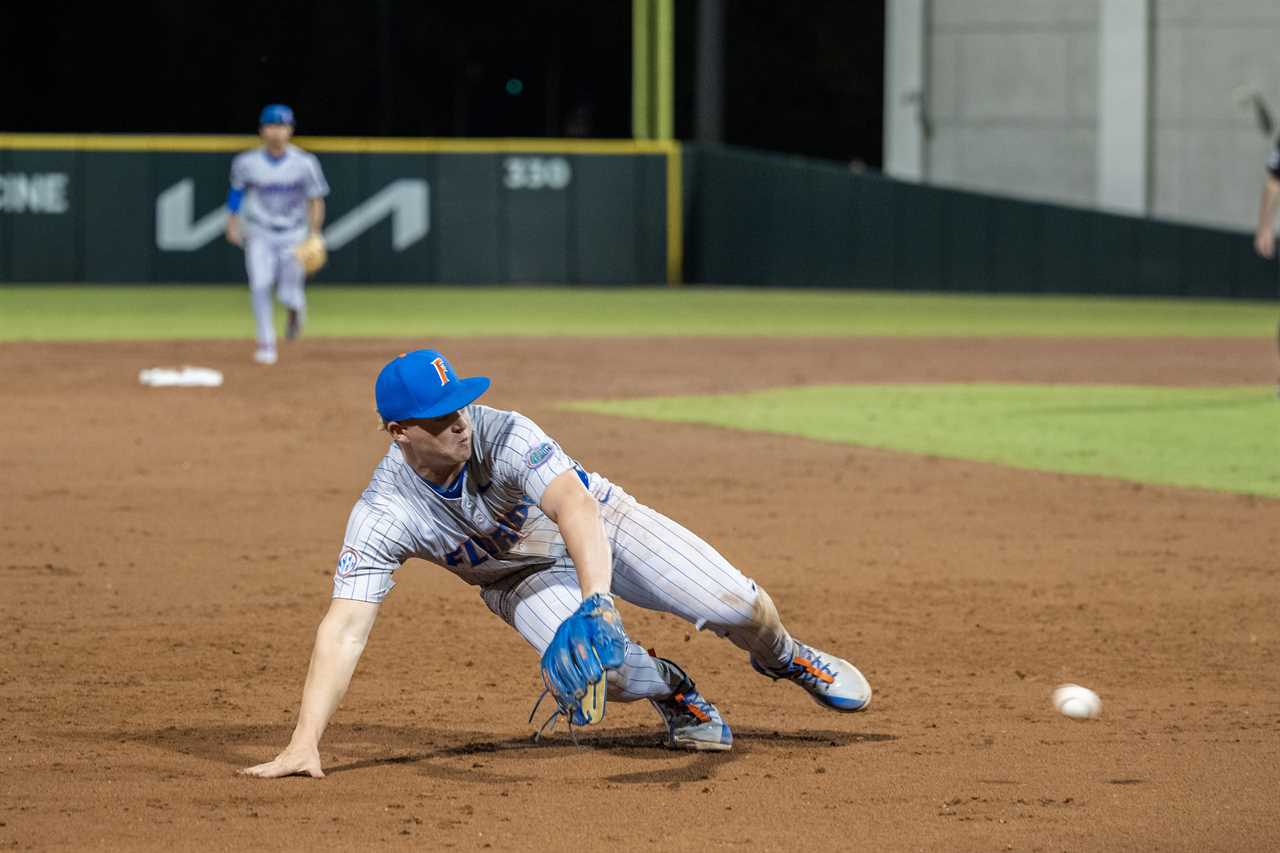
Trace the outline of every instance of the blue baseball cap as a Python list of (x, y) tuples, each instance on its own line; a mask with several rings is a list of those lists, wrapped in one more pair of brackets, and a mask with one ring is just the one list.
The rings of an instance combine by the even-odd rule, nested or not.
[(294, 115), (290, 107), (282, 104), (269, 104), (262, 109), (259, 119), (259, 126), (274, 124), (282, 124), (292, 126), (295, 124)]
[(463, 408), (478, 399), (490, 387), (490, 379), (486, 377), (460, 378), (448, 360), (439, 351), (425, 349), (401, 354), (383, 367), (376, 380), (375, 393), (377, 411), (384, 421), (399, 421), (440, 417)]

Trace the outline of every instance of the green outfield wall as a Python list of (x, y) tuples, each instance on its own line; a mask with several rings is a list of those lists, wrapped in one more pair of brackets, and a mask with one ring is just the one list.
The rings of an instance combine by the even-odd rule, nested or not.
[(855, 174), (836, 164), (723, 147), (686, 146), (684, 154), (686, 281), (778, 286), (837, 287), (901, 290), (1270, 298), (1277, 293), (1277, 265), (1253, 254), (1251, 235), (905, 183), (871, 174)]
[[(359, 139), (298, 139), (319, 156), (332, 189), (326, 231), (332, 260), (316, 279), (335, 282), (562, 283), (615, 284), (667, 282), (901, 290), (1269, 298), (1276, 295), (1276, 266), (1253, 255), (1250, 235), (931, 187), (852, 172), (835, 164), (724, 147), (647, 141)], [(233, 154), (257, 144), (254, 137), (0, 135), (0, 282), (223, 282), (244, 280), (242, 252), (223, 240), (228, 170)]]
[[(666, 198), (681, 165), (671, 143), (518, 140), (472, 141), (318, 139), (298, 142), (318, 154), (331, 187), (326, 230), (332, 260), (317, 279), (347, 282), (458, 282), (653, 283), (679, 277), (679, 206)], [(96, 137), (0, 136), (0, 282), (224, 282), (244, 279), (242, 252), (224, 240), (229, 165), (234, 154), (257, 143), (252, 137)]]

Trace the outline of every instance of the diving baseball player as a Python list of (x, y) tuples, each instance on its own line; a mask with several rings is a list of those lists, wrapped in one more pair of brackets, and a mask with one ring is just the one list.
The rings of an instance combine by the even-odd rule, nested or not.
[(226, 234), (228, 240), (244, 249), (256, 329), (257, 347), (253, 359), (264, 366), (276, 363), (278, 357), (272, 307), (272, 287), (288, 311), (285, 338), (297, 338), (305, 320), (305, 272), (293, 250), (310, 235), (319, 235), (325, 218), (325, 197), (330, 191), (317, 157), (289, 143), (295, 126), (291, 108), (275, 103), (261, 110), (259, 125), (263, 146), (240, 153), (232, 162), (227, 206), (229, 211)]
[(422, 349), (391, 360), (378, 375), (374, 397), (391, 445), (351, 512), (335, 572), (331, 604), (317, 632), (292, 742), (273, 760), (241, 771), (251, 776), (323, 775), (317, 743), (347, 689), (381, 604), (394, 585), (393, 574), (411, 557), (428, 560), (476, 586), (489, 609), (519, 632), (542, 656), (543, 679), (570, 723), (593, 722), (576, 704), (598, 679), (607, 679), (607, 698), (625, 703), (647, 698), (663, 721), (669, 748), (725, 751), (732, 747), (731, 729), (685, 671), (671, 660), (653, 656), (627, 637), (613, 599), (672, 614), (724, 637), (748, 654), (751, 665), (764, 676), (796, 682), (821, 705), (843, 713), (863, 710), (872, 698), (869, 683), (851, 663), (796, 640), (786, 631), (768, 594), (689, 530), (636, 500), (599, 474), (586, 472), (528, 417), (475, 403), (491, 384), (486, 377), (461, 378), (440, 352)]

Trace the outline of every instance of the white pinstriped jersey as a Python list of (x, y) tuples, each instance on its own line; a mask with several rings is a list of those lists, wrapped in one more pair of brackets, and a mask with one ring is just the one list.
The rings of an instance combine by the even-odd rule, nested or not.
[(243, 152), (233, 159), (230, 176), (231, 188), (245, 193), (240, 212), (248, 223), (273, 231), (298, 230), (307, 225), (307, 203), (309, 199), (327, 196), (330, 190), (317, 158), (309, 152), (290, 144), (280, 159), (272, 159), (264, 146)]
[(446, 490), (424, 481), (405, 460), (394, 443), (375, 470), (371, 482), (352, 509), (334, 577), (333, 597), (380, 603), (394, 585), (392, 575), (407, 559), (417, 557), (445, 568), (472, 584), (484, 586), (528, 568), (549, 566), (567, 551), (557, 528), (536, 506), (550, 482), (565, 471), (576, 471), (590, 492), (600, 500), (607, 500), (612, 484), (597, 474), (588, 475), (530, 419), (518, 413), (474, 404), (463, 410), (472, 423), (472, 456), (455, 482)]

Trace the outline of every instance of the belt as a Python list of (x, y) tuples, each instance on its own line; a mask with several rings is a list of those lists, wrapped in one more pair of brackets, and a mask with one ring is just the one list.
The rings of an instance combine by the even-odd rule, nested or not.
[(278, 226), (260, 222), (254, 219), (248, 219), (248, 222), (256, 227), (263, 228), (277, 233), (281, 233), (296, 230), (304, 227), (300, 224), (296, 225), (290, 225)]

